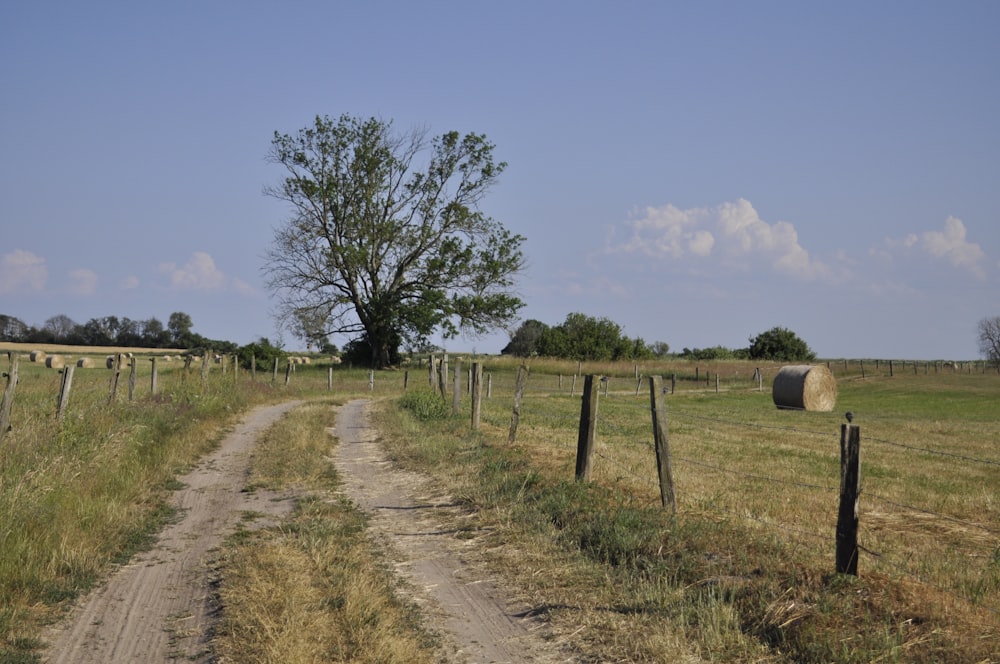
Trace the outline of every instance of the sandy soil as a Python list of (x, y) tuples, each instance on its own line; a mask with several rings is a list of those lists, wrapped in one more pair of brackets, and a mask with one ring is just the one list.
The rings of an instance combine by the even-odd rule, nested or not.
[(249, 511), (264, 516), (244, 525), (266, 525), (289, 513), (294, 504), (290, 495), (280, 496), (262, 491), (243, 493), (249, 461), (249, 454), (260, 433), (299, 402), (290, 402), (254, 410), (224, 438), (219, 448), (179, 481), (187, 486), (173, 495), (173, 504), (181, 510), (178, 520), (163, 530), (155, 547), (137, 556), (113, 575), (107, 583), (83, 598), (66, 619), (49, 632), (45, 640), (51, 644), (42, 660), (54, 664), (99, 664), (181, 662), (211, 662), (207, 648), (212, 607), (210, 553)]
[(511, 606), (499, 584), (463, 562), (462, 549), (475, 544), (474, 540), (463, 539), (457, 525), (462, 516), (449, 497), (438, 493), (423, 476), (398, 469), (389, 462), (376, 442), (376, 433), (368, 426), (365, 409), (367, 402), (359, 400), (347, 403), (338, 414), (335, 434), (340, 440), (335, 460), (346, 493), (357, 506), (369, 514), (372, 534), (394, 555), (398, 572), (408, 581), (431, 626), (438, 628), (451, 647), (451, 661), (483, 663), (547, 662), (567, 661), (543, 635), (544, 627), (534, 619), (522, 617), (530, 612), (528, 606)]
[[(49, 631), (43, 661), (52, 664), (97, 664), (189, 662), (212, 663), (209, 642), (212, 623), (212, 552), (237, 525), (271, 525), (291, 511), (294, 496), (243, 492), (251, 451), (260, 433), (299, 402), (290, 402), (254, 410), (224, 438), (219, 448), (179, 481), (187, 485), (172, 497), (180, 511), (178, 520), (163, 531), (156, 545), (121, 568), (104, 585), (82, 598), (66, 619)], [(516, 617), (529, 607), (510, 607), (500, 586), (462, 563), (461, 549), (470, 544), (453, 529), (457, 512), (447, 497), (435, 494), (424, 477), (393, 468), (382, 453), (366, 420), (366, 400), (348, 402), (338, 413), (335, 433), (340, 442), (335, 458), (347, 495), (371, 516), (371, 533), (390, 553), (432, 626), (441, 632), (450, 662), (546, 662), (562, 660), (542, 635), (542, 626), (529, 618)], [(249, 511), (257, 516), (248, 523), (244, 517)]]

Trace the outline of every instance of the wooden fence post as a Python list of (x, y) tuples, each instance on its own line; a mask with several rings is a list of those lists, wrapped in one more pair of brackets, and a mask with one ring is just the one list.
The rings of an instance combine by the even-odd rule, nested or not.
[(15, 391), (18, 380), (18, 370), (19, 356), (17, 352), (12, 351), (7, 353), (9, 364), (9, 370), (2, 375), (7, 379), (2, 398), (0, 402), (0, 440), (1, 442), (11, 428), (10, 421), (10, 415)]
[(470, 394), (471, 400), (471, 426), (472, 430), (479, 430), (481, 421), (482, 381), (483, 375), (482, 368), (482, 364), (478, 362), (473, 362), (471, 372), (472, 378)]
[(284, 383), (287, 387), (290, 382), (290, 377), (293, 370), (291, 360), (286, 364), (285, 379)]
[(860, 426), (847, 423), (841, 425), (841, 473), (840, 496), (836, 534), (836, 572), (857, 576), (858, 554), (857, 536), (859, 519), (858, 512), (858, 501), (860, 485)]
[(672, 373), (671, 378), (671, 389), (670, 394), (674, 394), (676, 390), (676, 379), (677, 381), (676, 373)]
[(70, 364), (61, 371), (62, 375), (57, 410), (57, 419), (61, 422), (64, 417), (66, 406), (67, 408), (72, 383), (72, 379), (75, 366)]
[(487, 375), (486, 386), (486, 398), (489, 400), (492, 396), (492, 371)]
[(157, 365), (157, 357), (150, 357), (151, 367), (151, 380), (150, 385), (151, 395), (155, 395), (157, 391), (158, 376)]
[(661, 376), (649, 376), (649, 383), (655, 453), (659, 480), (662, 506), (676, 513), (676, 501), (670, 460), (668, 428), (665, 405), (662, 396)]
[(437, 385), (435, 379), (436, 373), (436, 363), (435, 356), (431, 354), (428, 359), (428, 365), (429, 373), (428, 377), (429, 383), (429, 388), (433, 391), (437, 391)]
[(405, 369), (404, 373), (404, 377), (403, 386), (404, 391), (407, 390), (408, 386), (409, 371)]
[(130, 402), (134, 400), (134, 397), (136, 382), (137, 371), (136, 366), (137, 360), (134, 356), (129, 359), (129, 368), (130, 370), (128, 383), (129, 397)]
[(328, 381), (328, 392), (333, 390), (333, 366), (328, 367), (327, 377)]
[(456, 358), (454, 370), (453, 383), (453, 389), (452, 412), (454, 416), (460, 413), (461, 394), (461, 382), (462, 378), (461, 369), (461, 358)]
[(375, 375), (375, 374), (374, 370), (370, 370), (369, 373), (369, 391), (372, 392), (374, 391)]
[(207, 349), (204, 353), (202, 358), (201, 377), (202, 384), (206, 383), (209, 371), (210, 363), (211, 359), (212, 351)]
[(448, 354), (444, 353), (440, 362), (440, 368), (439, 385), (442, 398), (447, 398), (449, 372), (448, 359)]
[(118, 383), (120, 378), (122, 354), (118, 353), (114, 355), (112, 362), (112, 373), (109, 391), (109, 403), (113, 403), (115, 401), (118, 387)]
[(514, 444), (516, 437), (516, 432), (519, 422), (521, 403), (522, 399), (527, 377), (527, 367), (522, 364), (519, 368), (516, 380), (515, 388), (513, 409), (508, 439), (508, 444)]
[(593, 453), (597, 418), (599, 389), (595, 385), (595, 377), (592, 373), (584, 376), (584, 383), (579, 428), (575, 475), (577, 481), (589, 481), (591, 473), (591, 457)]

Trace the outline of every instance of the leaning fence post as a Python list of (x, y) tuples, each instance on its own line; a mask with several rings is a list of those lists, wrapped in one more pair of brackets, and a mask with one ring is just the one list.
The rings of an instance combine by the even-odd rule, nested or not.
[(516, 380), (513, 409), (508, 439), (508, 444), (514, 444), (516, 437), (516, 431), (518, 426), (520, 414), (520, 409), (527, 376), (527, 367), (522, 364), (519, 368)]
[(471, 403), (471, 426), (472, 430), (476, 430), (480, 429), (481, 415), (482, 387), (483, 372), (481, 363), (476, 362), (472, 364), (471, 373), (472, 378), (470, 391)]
[(836, 531), (836, 572), (857, 576), (858, 552), (857, 540), (859, 519), (858, 512), (858, 501), (860, 486), (860, 427), (849, 423), (841, 425), (841, 471), (840, 498)]
[(676, 513), (676, 501), (670, 461), (668, 428), (665, 405), (662, 396), (661, 376), (649, 376), (649, 383), (655, 453), (659, 480), (662, 506)]
[(70, 364), (62, 370), (62, 374), (57, 409), (57, 419), (61, 422), (64, 417), (66, 406), (67, 408), (72, 383), (72, 379), (75, 366)]
[(2, 375), (7, 379), (2, 399), (0, 402), (0, 442), (4, 438), (10, 428), (10, 414), (15, 391), (18, 380), (18, 371), (19, 355), (15, 352), (8, 352), (7, 354), (10, 365), (9, 370)]
[(599, 389), (594, 386), (594, 374), (589, 374), (584, 377), (584, 384), (579, 429), (575, 475), (577, 481), (589, 481), (591, 472), (591, 457), (593, 452), (597, 417)]

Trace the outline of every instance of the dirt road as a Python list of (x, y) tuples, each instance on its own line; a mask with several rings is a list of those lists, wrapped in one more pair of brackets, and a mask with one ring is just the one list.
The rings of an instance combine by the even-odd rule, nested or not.
[(510, 607), (502, 589), (490, 579), (463, 564), (460, 550), (471, 541), (458, 538), (454, 525), (456, 509), (448, 497), (435, 492), (424, 477), (393, 467), (375, 441), (376, 434), (368, 425), (365, 410), (367, 401), (348, 402), (338, 413), (336, 431), (339, 442), (335, 461), (347, 495), (369, 516), (372, 533), (398, 555), (397, 570), (416, 590), (416, 598), (431, 621), (452, 643), (456, 662), (503, 663), (565, 661), (565, 656), (558, 657), (551, 643), (541, 637), (541, 626), (533, 620), (519, 617), (528, 607)]
[[(137, 556), (110, 578), (108, 583), (92, 592), (44, 639), (51, 644), (42, 660), (54, 664), (109, 664), (179, 662), (211, 662), (207, 649), (211, 607), (209, 555), (248, 510), (276, 519), (290, 512), (293, 502), (290, 496), (279, 496), (263, 491), (243, 493), (250, 452), (260, 433), (299, 402), (290, 402), (253, 410), (224, 439), (219, 448), (180, 480), (186, 487), (176, 492), (171, 501), (180, 510), (179, 519), (163, 530), (154, 548)], [(267, 517), (256, 524), (267, 524)]]
[[(291, 511), (294, 496), (243, 492), (250, 453), (260, 433), (299, 402), (254, 409), (223, 440), (218, 450), (204, 459), (191, 473), (178, 479), (186, 486), (172, 497), (180, 518), (163, 530), (155, 547), (137, 556), (112, 576), (108, 583), (84, 597), (67, 618), (44, 637), (50, 645), (42, 659), (51, 664), (104, 664), (188, 662), (210, 663), (209, 636), (212, 619), (211, 552), (249, 511), (260, 515), (252, 524), (269, 525)], [(352, 401), (339, 410), (335, 432), (340, 441), (335, 459), (348, 496), (371, 515), (372, 533), (397, 557), (397, 568), (414, 587), (414, 596), (451, 646), (450, 660), (457, 662), (552, 662), (550, 648), (529, 620), (517, 619), (497, 586), (464, 568), (458, 551), (462, 542), (439, 524), (440, 510), (448, 509), (446, 497), (429, 496), (425, 479), (393, 468), (384, 458), (366, 421), (366, 401)]]

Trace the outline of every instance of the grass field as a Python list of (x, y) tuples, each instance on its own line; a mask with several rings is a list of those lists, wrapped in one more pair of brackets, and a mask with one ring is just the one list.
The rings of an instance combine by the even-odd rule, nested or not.
[[(214, 431), (252, 404), (288, 398), (328, 398), (331, 375), (336, 398), (368, 395), (380, 400), (382, 437), (399, 461), (434, 475), (478, 517), (480, 564), (501, 575), (584, 657), (609, 661), (1000, 661), (1000, 376), (971, 366), (911, 365), (881, 366), (832, 363), (840, 394), (833, 413), (778, 411), (768, 389), (777, 366), (764, 364), (763, 391), (752, 379), (756, 365), (741, 363), (583, 365), (533, 360), (515, 445), (507, 445), (516, 362), (483, 357), (492, 393), (484, 400), (481, 430), (469, 431), (469, 398), (463, 394), (459, 415), (422, 421), (395, 407), (406, 382), (408, 399), (427, 391), (427, 366), (375, 373), (316, 365), (296, 366), (288, 379), (212, 370), (204, 383), (196, 370), (186, 376), (180, 363), (161, 363), (158, 394), (150, 395), (149, 362), (138, 362), (136, 398), (129, 402), (123, 391), (109, 404), (108, 369), (77, 369), (67, 415), (61, 423), (54, 418), (60, 374), (23, 360), (9, 431), (0, 447), (0, 636), (0, 662), (32, 661), (41, 625), (57, 616), (67, 600), (96, 583), (114, 561), (125, 560), (168, 517), (162, 507), (174, 475), (213, 445)], [(859, 579), (833, 575), (834, 529), (838, 500), (840, 426), (850, 409), (863, 436)], [(675, 516), (660, 510), (647, 387), (635, 374), (677, 375), (677, 391), (665, 397), (678, 510)], [(601, 392), (592, 483), (573, 481), (582, 382), (573, 378), (578, 370), (612, 377)], [(311, 529), (324, 516), (313, 509), (308, 515)], [(335, 519), (350, 523), (355, 517), (339, 511)], [(463, 372), (473, 357), (461, 358)]]

